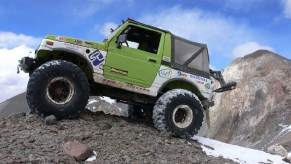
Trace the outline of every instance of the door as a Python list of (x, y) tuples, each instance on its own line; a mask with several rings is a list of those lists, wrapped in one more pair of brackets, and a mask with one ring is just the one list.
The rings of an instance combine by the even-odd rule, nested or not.
[(109, 44), (108, 52), (106, 56), (106, 61), (104, 67), (104, 76), (107, 78), (125, 82), (128, 83), (133, 84), (147, 88), (150, 87), (154, 80), (160, 67), (162, 55), (162, 51), (163, 39), (164, 33), (156, 31), (133, 25), (129, 25), (121, 34), (126, 34), (127, 38), (125, 43), (123, 43), (118, 49), (118, 45), (115, 41), (118, 36), (115, 36)]

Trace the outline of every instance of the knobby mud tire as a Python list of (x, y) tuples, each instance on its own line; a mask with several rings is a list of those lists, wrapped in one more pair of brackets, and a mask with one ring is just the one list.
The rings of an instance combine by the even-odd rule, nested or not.
[(38, 114), (43, 117), (50, 115), (55, 115), (57, 119), (69, 118), (73, 118), (77, 116), (84, 110), (89, 98), (90, 94), (90, 89), (89, 84), (87, 78), (85, 74), (79, 67), (72, 63), (67, 61), (59, 60), (54, 60), (45, 63), (32, 72), (30, 77), (27, 88), (27, 94), (26, 96), (29, 107)]
[[(153, 114), (153, 119), (154, 125), (157, 129), (162, 131), (167, 130), (182, 138), (189, 138), (198, 133), (198, 131), (202, 125), (203, 119), (203, 108), (200, 101), (197, 96), (189, 91), (181, 89), (173, 89), (163, 94), (157, 101), (154, 107)], [(183, 121), (180, 122), (176, 121), (176, 115), (180, 109), (181, 116), (186, 118), (187, 122), (183, 123)]]

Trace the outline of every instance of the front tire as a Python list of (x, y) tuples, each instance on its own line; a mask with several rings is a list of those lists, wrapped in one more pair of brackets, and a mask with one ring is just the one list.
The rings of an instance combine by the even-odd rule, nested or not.
[(202, 125), (203, 119), (203, 108), (200, 101), (197, 96), (190, 92), (186, 90), (180, 89), (174, 89), (167, 92), (160, 97), (157, 101), (153, 111), (153, 118), (154, 126), (159, 130), (168, 130), (172, 132), (176, 135), (182, 138), (188, 138), (198, 133), (198, 131)]
[(59, 119), (68, 118), (72, 118), (77, 116), (84, 110), (89, 98), (90, 93), (90, 89), (88, 81), (86, 76), (82, 70), (77, 66), (71, 62), (59, 60), (54, 60), (46, 63), (37, 68), (31, 75), (28, 83), (26, 96), (28, 104), (32, 111), (37, 111), (35, 112), (44, 117), (50, 115), (55, 115)]

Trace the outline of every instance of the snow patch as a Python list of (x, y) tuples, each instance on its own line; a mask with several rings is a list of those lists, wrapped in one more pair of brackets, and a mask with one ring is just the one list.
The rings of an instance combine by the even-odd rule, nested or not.
[(89, 99), (88, 104), (86, 105), (90, 105), (94, 103), (97, 103), (98, 101), (94, 99)]
[(277, 155), (272, 155), (262, 151), (246, 148), (239, 146), (228, 144), (221, 142), (202, 137), (198, 136), (191, 137), (193, 138), (191, 139), (196, 140), (204, 146), (201, 146), (204, 152), (209, 156), (219, 157), (220, 156), (224, 158), (230, 159), (236, 162), (243, 164), (265, 163), (270, 163), (283, 164), (287, 163), (282, 160), (283, 158)]
[(91, 162), (96, 160), (97, 159), (97, 155), (96, 151), (93, 151), (94, 155), (93, 155), (86, 160), (85, 162)]
[(101, 96), (100, 99), (111, 104), (112, 105), (116, 103), (116, 100), (110, 98), (105, 96)]
[(279, 124), (279, 126), (283, 127), (284, 129), (281, 130), (280, 135), (284, 133), (290, 132), (291, 130), (291, 125), (283, 125)]

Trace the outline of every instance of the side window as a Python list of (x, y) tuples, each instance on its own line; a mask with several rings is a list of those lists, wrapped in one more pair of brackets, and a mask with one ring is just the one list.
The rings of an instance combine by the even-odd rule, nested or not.
[(122, 45), (141, 50), (152, 53), (157, 54), (158, 49), (160, 41), (161, 35), (160, 33), (144, 29), (139, 27), (134, 26), (130, 26), (125, 30), (122, 32), (127, 34), (127, 43), (123, 43)]

